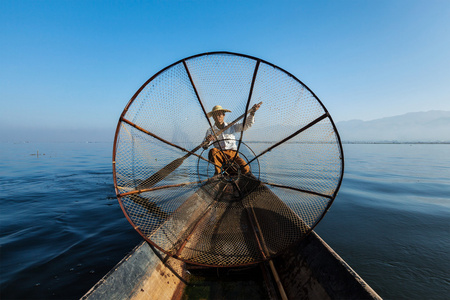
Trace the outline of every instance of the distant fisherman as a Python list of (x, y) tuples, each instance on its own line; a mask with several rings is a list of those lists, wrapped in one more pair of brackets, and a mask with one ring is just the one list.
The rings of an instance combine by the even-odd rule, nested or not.
[(231, 161), (236, 156), (235, 161), (239, 166), (242, 173), (245, 174), (250, 172), (250, 167), (245, 160), (242, 159), (237, 153), (236, 139), (234, 133), (244, 131), (251, 127), (254, 123), (254, 117), (255, 113), (260, 107), (262, 103), (257, 103), (249, 111), (249, 115), (246, 120), (245, 127), (242, 122), (235, 124), (216, 137), (219, 139), (217, 142), (212, 130), (217, 132), (229, 125), (224, 121), (225, 117), (225, 112), (231, 112), (231, 111), (223, 108), (219, 105), (214, 106), (211, 112), (206, 115), (213, 118), (215, 122), (211, 130), (211, 127), (206, 131), (205, 140), (209, 143), (203, 147), (206, 149), (211, 141), (215, 141), (213, 144), (214, 148), (211, 149), (208, 156), (210, 161), (215, 165), (215, 174), (219, 174), (223, 165), (226, 163)]

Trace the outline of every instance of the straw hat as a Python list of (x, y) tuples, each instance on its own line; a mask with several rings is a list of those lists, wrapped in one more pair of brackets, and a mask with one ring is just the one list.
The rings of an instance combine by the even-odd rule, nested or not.
[(211, 112), (207, 113), (207, 116), (210, 117), (214, 114), (212, 113), (219, 111), (230, 112), (232, 111), (225, 109), (221, 107), (223, 106), (217, 105), (215, 106), (214, 106)]

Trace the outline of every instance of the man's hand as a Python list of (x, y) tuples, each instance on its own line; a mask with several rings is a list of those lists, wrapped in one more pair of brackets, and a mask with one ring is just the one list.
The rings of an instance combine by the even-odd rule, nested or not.
[(202, 145), (203, 149), (205, 149), (205, 151), (208, 147), (211, 141), (215, 140), (215, 139), (214, 135), (210, 135), (206, 137)]
[(262, 102), (259, 103), (254, 105), (250, 110), (250, 114), (254, 115), (257, 110), (261, 107), (262, 103)]
[(214, 135), (210, 135), (208, 136), (207, 136), (205, 140), (209, 142), (214, 141), (212, 140), (216, 140), (215, 139)]

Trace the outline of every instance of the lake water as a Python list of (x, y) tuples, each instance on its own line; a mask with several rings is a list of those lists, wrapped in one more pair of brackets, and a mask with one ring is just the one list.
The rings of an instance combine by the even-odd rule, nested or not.
[[(87, 291), (142, 239), (126, 220), (115, 197), (113, 185), (111, 161), (112, 145), (108, 143), (22, 143), (18, 144), (0, 143), (0, 289), (0, 298), (5, 299), (78, 299)], [(344, 148), (345, 158), (345, 174), (341, 189), (331, 209), (316, 228), (316, 232), (376, 291), (385, 299), (448, 299), (450, 290), (450, 145), (402, 144), (345, 144)]]

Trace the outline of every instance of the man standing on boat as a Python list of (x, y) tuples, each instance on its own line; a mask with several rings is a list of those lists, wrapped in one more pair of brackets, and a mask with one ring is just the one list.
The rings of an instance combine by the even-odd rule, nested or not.
[(219, 174), (223, 165), (235, 159), (235, 161), (239, 166), (242, 174), (250, 173), (250, 167), (245, 160), (242, 159), (237, 153), (237, 148), (235, 134), (237, 132), (245, 131), (253, 125), (255, 112), (259, 109), (262, 103), (257, 103), (249, 110), (249, 114), (244, 125), (243, 123), (238, 123), (231, 126), (217, 136), (217, 141), (213, 131), (218, 132), (227, 127), (228, 123), (225, 122), (225, 113), (231, 111), (223, 108), (219, 105), (214, 106), (211, 112), (206, 115), (214, 119), (214, 123), (213, 127), (207, 130), (204, 141), (208, 142), (203, 146), (205, 150), (212, 141), (213, 143), (213, 148), (209, 151), (208, 158), (215, 166), (215, 174)]

